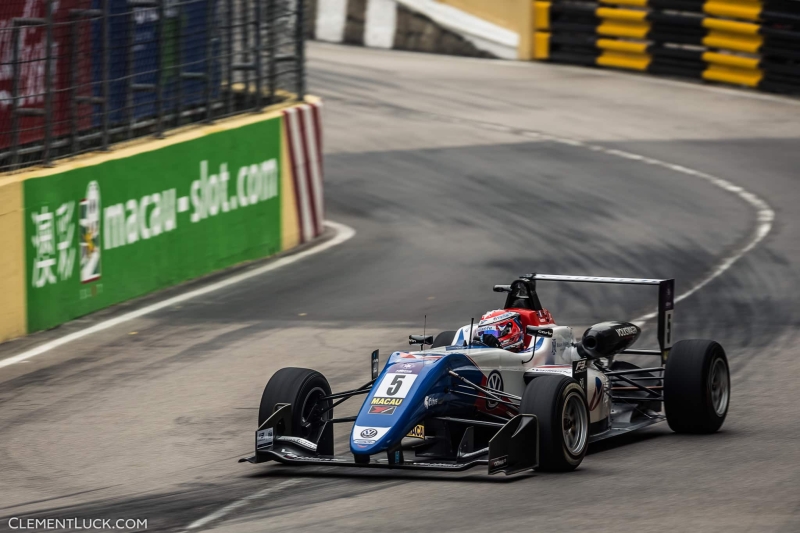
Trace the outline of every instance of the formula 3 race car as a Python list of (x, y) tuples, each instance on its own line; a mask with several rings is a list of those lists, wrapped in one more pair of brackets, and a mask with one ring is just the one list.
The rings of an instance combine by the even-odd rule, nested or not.
[[(713, 433), (723, 425), (729, 404), (730, 384), (727, 357), (721, 345), (711, 340), (684, 340), (671, 344), (674, 280), (584, 277), (527, 274), (508, 285), (496, 285), (493, 290), (507, 294), (504, 309), (522, 318), (526, 349), (516, 352), (499, 348), (490, 338), (473, 336), (474, 324), (433, 336), (411, 335), (408, 342), (421, 345), (421, 351), (395, 351), (380, 371), (377, 350), (371, 354), (372, 379), (357, 389), (333, 394), (325, 376), (310, 369), (282, 368), (271, 377), (262, 394), (253, 456), (239, 460), (260, 463), (272, 460), (285, 464), (456, 471), (482, 465), (491, 473), (511, 474), (534, 469), (542, 471), (570, 471), (580, 465), (590, 443), (634, 431), (666, 420), (673, 431), (684, 433)], [(635, 323), (605, 322), (589, 327), (577, 343), (570, 327), (556, 325), (549, 312), (542, 307), (536, 291), (536, 281), (603, 283), (653, 286), (658, 288), (658, 350), (631, 349), (642, 331)], [(334, 452), (333, 426), (342, 423), (353, 423), (349, 441), (350, 456), (337, 456)], [(357, 395), (367, 395), (357, 416), (334, 418), (334, 407)], [(616, 358), (626, 354), (657, 356), (661, 364), (642, 368)]]

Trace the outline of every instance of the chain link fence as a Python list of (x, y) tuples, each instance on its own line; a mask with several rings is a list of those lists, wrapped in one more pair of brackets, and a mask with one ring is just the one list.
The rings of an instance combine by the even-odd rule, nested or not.
[(279, 102), (302, 99), (304, 92), (304, 0), (0, 0), (0, 173), (39, 164), (50, 165), (54, 159), (107, 148), (110, 144), (146, 136), (160, 137), (165, 131), (193, 123), (207, 123), (222, 117), (254, 111)]

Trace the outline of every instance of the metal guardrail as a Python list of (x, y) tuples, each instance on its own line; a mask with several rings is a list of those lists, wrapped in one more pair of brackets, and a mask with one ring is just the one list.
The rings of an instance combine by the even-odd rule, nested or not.
[(305, 91), (304, 52), (304, 0), (5, 0), (0, 3), (0, 173), (39, 164), (50, 165), (55, 159), (107, 148), (113, 143), (148, 136), (161, 137), (165, 131), (193, 123), (207, 123), (222, 117), (253, 111), (283, 101), (303, 98)]

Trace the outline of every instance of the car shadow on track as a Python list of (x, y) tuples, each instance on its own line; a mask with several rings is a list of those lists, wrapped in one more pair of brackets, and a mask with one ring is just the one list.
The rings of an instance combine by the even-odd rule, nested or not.
[(300, 467), (275, 464), (263, 472), (255, 472), (245, 477), (252, 479), (275, 478), (319, 478), (342, 479), (370, 481), (427, 481), (450, 482), (485, 483), (512, 483), (536, 477), (539, 473), (529, 472), (508, 476), (490, 476), (478, 466), (469, 474), (441, 472), (436, 474), (412, 472), (392, 469), (391, 473), (380, 472), (374, 469), (363, 469), (335, 467)]
[(724, 428), (713, 434), (679, 434), (673, 432), (665, 425), (654, 428), (649, 428), (645, 430), (618, 436), (590, 444), (587, 455), (593, 455), (623, 447), (641, 445), (654, 439), (665, 439), (661, 445), (669, 443), (674, 445), (687, 442), (697, 443), (705, 441), (722, 439), (735, 438), (737, 434), (736, 430), (728, 428)]
[[(292, 466), (275, 463), (265, 465), (265, 469), (243, 476), (250, 479), (281, 478), (321, 478), (372, 481), (423, 481), (485, 483), (513, 483), (539, 477), (562, 475), (557, 473), (526, 472), (508, 476), (491, 476), (486, 473), (485, 467), (478, 466), (466, 472), (448, 472), (424, 473), (413, 471), (346, 468), (342, 467)], [(653, 428), (614, 437), (591, 444), (587, 452), (587, 457), (624, 447), (640, 445), (656, 439), (668, 439), (692, 437), (703, 438), (708, 436), (678, 435), (665, 428)], [(574, 475), (580, 474), (580, 466)]]
[(643, 431), (633, 432), (599, 441), (589, 445), (587, 455), (593, 455), (625, 446), (633, 445), (655, 439), (669, 436), (671, 433), (661, 430)]

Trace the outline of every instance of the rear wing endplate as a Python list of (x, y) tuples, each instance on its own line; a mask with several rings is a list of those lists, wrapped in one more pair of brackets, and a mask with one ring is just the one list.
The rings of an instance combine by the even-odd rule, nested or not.
[(657, 336), (663, 365), (666, 363), (672, 344), (672, 323), (674, 308), (674, 279), (650, 279), (606, 277), (535, 274), (521, 275), (521, 279), (528, 280), (534, 284), (539, 281), (581, 282), (632, 285), (649, 285), (658, 287), (658, 305), (656, 315), (658, 322)]

